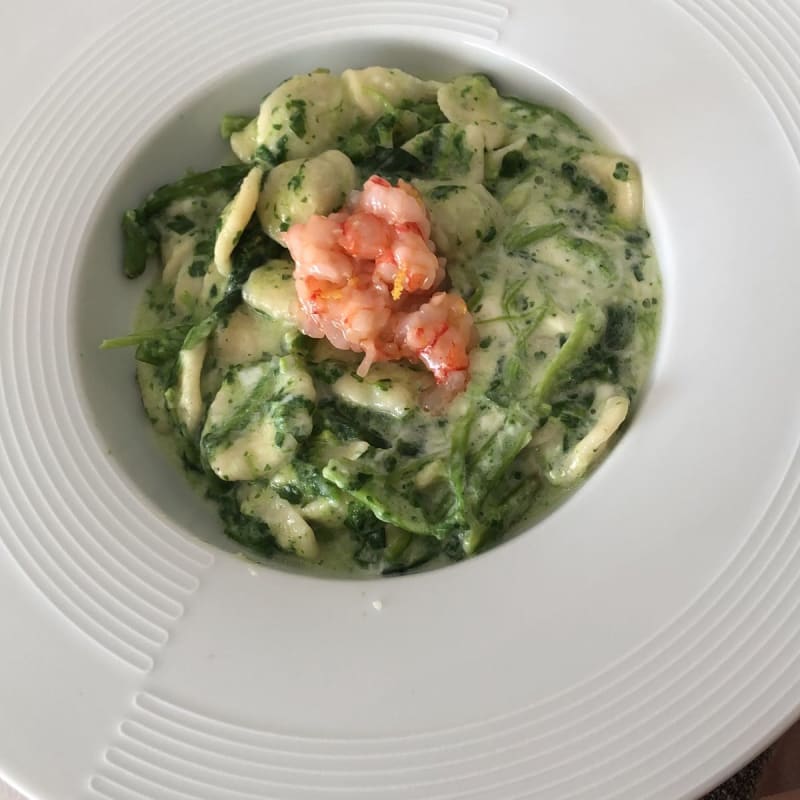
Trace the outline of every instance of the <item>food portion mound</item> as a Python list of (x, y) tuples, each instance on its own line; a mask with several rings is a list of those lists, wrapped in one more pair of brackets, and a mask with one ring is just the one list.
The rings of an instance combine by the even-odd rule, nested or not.
[(373, 362), (405, 359), (422, 362), (433, 374), (437, 382), (453, 394), (465, 388), (469, 364), (468, 351), (475, 335), (472, 320), (462, 297), (454, 292), (434, 292), (445, 278), (445, 258), (437, 257), (435, 244), (430, 240), (431, 224), (421, 194), (402, 178), (395, 187), (376, 174), (366, 181), (362, 191), (351, 193), (345, 209), (325, 217), (314, 215), (306, 222), (295, 222), (282, 237), (295, 264), (294, 281), (301, 308), (302, 332), (316, 338), (326, 337), (336, 348), (365, 353), (356, 374), (365, 378)]
[(322, 69), (281, 82), (250, 116), (225, 116), (221, 128), (236, 162), (189, 174), (157, 189), (123, 218), (126, 275), (152, 274), (133, 334), (105, 342), (104, 347), (136, 346), (137, 377), (146, 413), (193, 481), (218, 507), (222, 529), (250, 555), (356, 574), (395, 574), (480, 553), (552, 506), (581, 482), (622, 430), (649, 368), (659, 324), (660, 279), (642, 214), (642, 183), (631, 160), (605, 150), (567, 116), (557, 110), (500, 94), (484, 75), (462, 75), (445, 81), (425, 80), (393, 68), (372, 67), (334, 74)]

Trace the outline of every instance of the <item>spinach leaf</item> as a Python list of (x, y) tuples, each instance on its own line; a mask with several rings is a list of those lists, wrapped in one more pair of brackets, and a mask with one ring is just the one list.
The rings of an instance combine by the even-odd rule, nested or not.
[(174, 201), (190, 197), (206, 196), (218, 190), (234, 190), (251, 169), (250, 165), (246, 164), (225, 165), (202, 173), (191, 173), (171, 184), (161, 186), (148, 196), (137, 213), (141, 219), (147, 219), (162, 211)]
[(255, 214), (243, 231), (232, 254), (232, 263), (227, 292), (230, 293), (235, 292), (245, 283), (251, 272), (271, 259), (279, 257), (284, 252), (283, 248), (264, 233)]
[(153, 218), (176, 200), (192, 197), (205, 196), (222, 189), (234, 190), (249, 171), (249, 166), (244, 164), (223, 166), (203, 173), (192, 173), (177, 181), (160, 187), (150, 194), (138, 209), (131, 209), (124, 212), (121, 222), (123, 238), (123, 267), (125, 275), (130, 278), (137, 278), (144, 272), (148, 256), (155, 248), (157, 234), (152, 225)]
[(381, 562), (386, 544), (386, 527), (367, 507), (352, 500), (348, 505), (348, 513), (345, 522), (345, 526), (351, 533), (356, 543), (355, 560), (364, 567)]
[(125, 275), (129, 278), (137, 278), (144, 272), (148, 256), (153, 248), (147, 229), (143, 224), (137, 211), (129, 210), (123, 214), (122, 221), (123, 243), (123, 267)]
[(136, 359), (143, 362), (158, 366), (175, 361), (187, 334), (191, 329), (191, 325), (185, 324), (137, 332), (126, 336), (103, 340), (100, 345), (100, 349), (113, 349), (129, 347), (136, 347)]
[[(476, 398), (469, 413), (464, 415), (454, 430), (450, 458), (450, 475), (455, 495), (459, 518), (463, 520), (461, 538), (464, 553), (473, 553), (483, 542), (487, 534), (497, 528), (505, 518), (504, 505), (505, 490), (508, 486), (510, 466), (530, 441), (535, 421), (528, 413), (518, 406), (504, 409), (487, 398)], [(479, 418), (482, 424), (475, 424)]]
[(253, 117), (229, 114), (224, 114), (220, 123), (220, 135), (225, 139), (229, 139), (231, 135), (244, 129), (251, 121)]
[(522, 250), (533, 244), (556, 235), (563, 231), (567, 227), (562, 223), (552, 223), (534, 227), (524, 224), (516, 225), (511, 227), (504, 238), (503, 242), (506, 249), (510, 252)]
[(217, 504), (218, 512), (223, 525), (224, 533), (233, 540), (267, 557), (274, 555), (279, 549), (272, 533), (267, 525), (257, 518), (243, 514), (240, 507), (237, 495), (237, 485), (222, 481), (209, 471), (208, 476), (209, 487), (205, 495)]
[(376, 148), (373, 154), (357, 163), (359, 169), (363, 175), (377, 174), (387, 179), (395, 181), (400, 178), (407, 180), (424, 175), (426, 171), (426, 166), (421, 160), (401, 148), (382, 148)]

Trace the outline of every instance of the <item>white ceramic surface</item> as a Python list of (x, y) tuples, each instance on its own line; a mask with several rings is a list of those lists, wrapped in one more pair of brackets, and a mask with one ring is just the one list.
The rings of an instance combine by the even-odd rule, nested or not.
[[(71, 15), (60, 10), (59, 35), (42, 34), (42, 62), (73, 65), (57, 77), (31, 60), (29, 89), (5, 75), (0, 86), (10, 105), (0, 131), (0, 346), (0, 555), (0, 641), (14, 643), (0, 663), (0, 771), (32, 798), (413, 798), (689, 798), (718, 781), (778, 733), (800, 709), (798, 466), (800, 349), (794, 305), (798, 289), (800, 11), (790, 0), (518, 0), (427, 3), (379, 0), (367, 4), (212, 2), (149, 3), (133, 8), (80, 1)], [(440, 74), (467, 67), (492, 73), (506, 90), (560, 104), (640, 161), (645, 177), (648, 214), (664, 274), (666, 315), (651, 385), (634, 424), (603, 466), (571, 500), (531, 531), (479, 558), (430, 574), (367, 582), (319, 580), (250, 565), (216, 546), (214, 519), (160, 457), (139, 411), (126, 355), (97, 352), (96, 342), (125, 328), (141, 288), (119, 276), (118, 214), (156, 183), (216, 159), (215, 123), (221, 111), (247, 109), (285, 75), (322, 64), (336, 69), (379, 62)], [(35, 2), (4, 28), (23, 30), (35, 17)], [(127, 21), (90, 41), (125, 12)]]

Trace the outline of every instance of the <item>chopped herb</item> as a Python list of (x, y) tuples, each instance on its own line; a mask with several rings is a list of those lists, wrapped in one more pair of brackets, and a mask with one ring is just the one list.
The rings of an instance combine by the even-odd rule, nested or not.
[(264, 164), (269, 167), (275, 166), (286, 160), (288, 148), (288, 136), (284, 133), (275, 143), (273, 147), (271, 148), (263, 144), (257, 147), (254, 154), (256, 161)]
[(293, 133), (300, 139), (304, 138), (306, 134), (306, 101), (302, 99), (292, 99), (287, 102), (287, 107), (290, 111), (289, 126)]
[(600, 187), (580, 172), (575, 164), (570, 162), (564, 162), (561, 166), (561, 173), (574, 188), (578, 191), (586, 192), (591, 200), (597, 205), (605, 208), (608, 204), (608, 196), (605, 190)]
[(629, 344), (633, 336), (637, 317), (635, 308), (629, 304), (614, 304), (607, 307), (606, 312), (607, 321), (603, 339), (606, 346), (611, 350), (622, 350)]
[(304, 179), (304, 174), (302, 169), (299, 169), (290, 179), (287, 184), (288, 188), (292, 191), (297, 191), (302, 187)]
[(524, 224), (514, 226), (509, 230), (504, 239), (504, 245), (510, 252), (521, 250), (531, 245), (543, 240), (554, 236), (565, 230), (566, 226), (562, 223), (554, 223), (535, 227)]
[(196, 258), (189, 267), (188, 270), (188, 274), (192, 277), (201, 277), (205, 275), (207, 271), (207, 262)]
[(519, 150), (514, 150), (504, 154), (499, 171), (500, 178), (507, 178), (516, 177), (527, 169), (529, 162)]
[(124, 213), (122, 220), (122, 226), (124, 242), (124, 253), (123, 264), (125, 275), (129, 278), (136, 278), (144, 272), (148, 256), (151, 246), (148, 234), (140, 219), (139, 214), (132, 209)]

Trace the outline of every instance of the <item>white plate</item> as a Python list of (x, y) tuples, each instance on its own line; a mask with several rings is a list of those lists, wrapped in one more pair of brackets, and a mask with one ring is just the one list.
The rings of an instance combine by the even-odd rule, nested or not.
[[(0, 168), (0, 480), (4, 488), (0, 516), (0, 771), (32, 798), (259, 798), (487, 798), (688, 798), (713, 785), (777, 735), (800, 709), (800, 531), (798, 527), (800, 348), (794, 305), (799, 294), (800, 12), (789, 0), (462, 0), (450, 2), (198, 2), (147, 3), (93, 44), (43, 93), (9, 141)], [(221, 112), (253, 108), (261, 95), (286, 75), (323, 64), (335, 69), (381, 62), (419, 71), (487, 70), (509, 91), (558, 103), (639, 161), (645, 177), (648, 215), (663, 269), (666, 313), (651, 385), (633, 425), (601, 468), (573, 498), (534, 529), (479, 558), (434, 573), (373, 582), (319, 580), (254, 566), (215, 546), (215, 521), (156, 451), (138, 408), (128, 356), (98, 352), (95, 343), (126, 328), (140, 287), (119, 276), (118, 214), (159, 181), (216, 159), (215, 123)], [(80, 35), (80, 13), (64, 27)]]

